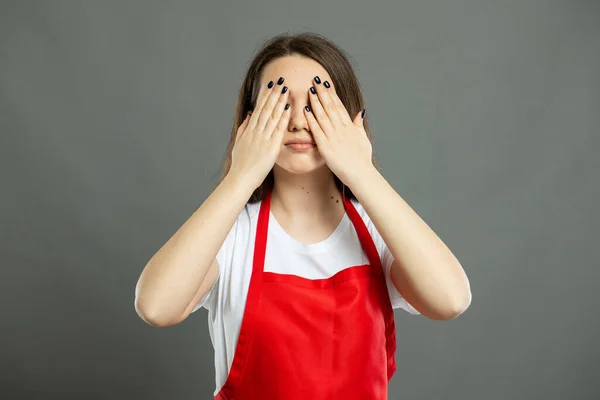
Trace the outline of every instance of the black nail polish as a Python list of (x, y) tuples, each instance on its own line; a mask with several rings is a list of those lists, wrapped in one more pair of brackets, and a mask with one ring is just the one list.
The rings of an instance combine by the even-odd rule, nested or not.
[(271, 81), (268, 83), (268, 87), (269, 89), (273, 87), (274, 83), (275, 82)]
[(308, 112), (310, 112), (310, 110), (309, 106), (305, 106), (305, 110)]
[(314, 79), (317, 84), (320, 84), (321, 82), (320, 78), (317, 76), (316, 75)]
[(366, 109), (367, 108), (363, 109), (361, 116), (364, 120), (365, 113), (366, 111)]
[(289, 102), (287, 105), (286, 103), (285, 110), (289, 109), (290, 105)]
[(284, 82), (284, 78), (282, 77), (280, 77), (277, 83), (279, 85), (280, 85)]
[(286, 87), (285, 85), (282, 90), (282, 93), (286, 93), (288, 89), (287, 85)]
[(328, 81), (326, 81), (325, 80), (324, 85), (326, 88), (330, 88), (330, 85)]
[(316, 90), (313, 86), (312, 88), (311, 86), (310, 91), (312, 94), (316, 94)]

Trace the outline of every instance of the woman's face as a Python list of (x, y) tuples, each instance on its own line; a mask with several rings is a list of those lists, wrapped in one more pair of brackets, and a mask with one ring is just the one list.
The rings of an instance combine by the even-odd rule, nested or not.
[(270, 80), (275, 82), (281, 77), (285, 78), (283, 85), (289, 87), (290, 120), (282, 141), (280, 153), (276, 161), (276, 165), (291, 173), (298, 174), (304, 174), (312, 172), (325, 166), (325, 162), (318, 152), (316, 144), (307, 150), (295, 148), (285, 144), (294, 139), (314, 140), (304, 113), (304, 108), (307, 104), (310, 108), (309, 93), (309, 88), (315, 84), (314, 77), (318, 75), (322, 82), (326, 80), (333, 82), (323, 67), (317, 62), (311, 59), (296, 55), (280, 57), (266, 65), (263, 74), (261, 85), (267, 85)]

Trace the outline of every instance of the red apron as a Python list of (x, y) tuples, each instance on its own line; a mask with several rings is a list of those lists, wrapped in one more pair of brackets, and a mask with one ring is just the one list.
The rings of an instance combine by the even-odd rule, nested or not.
[(313, 280), (292, 275), (263, 272), (270, 211), (270, 191), (262, 202), (258, 219), (252, 271), (245, 310), (233, 361), (227, 380), (215, 400), (376, 400), (387, 399), (388, 382), (396, 370), (395, 357), (396, 344), (394, 316), (376, 247), (362, 219), (349, 199), (342, 197), (345, 209), (356, 230), (362, 246), (368, 257), (370, 264), (349, 267), (326, 279)]

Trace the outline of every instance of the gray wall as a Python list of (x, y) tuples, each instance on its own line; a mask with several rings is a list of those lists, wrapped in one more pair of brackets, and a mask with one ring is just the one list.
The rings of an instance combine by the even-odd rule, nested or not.
[(209, 399), (214, 387), (213, 358), (204, 309), (178, 326), (166, 329), (150, 328), (136, 316), (133, 305), (135, 282), (148, 259), (195, 210), (215, 186), (228, 137), (237, 93), (247, 62), (263, 40), (280, 32), (311, 30), (329, 37), (353, 55), (365, 93), (376, 153), (385, 177), (457, 254), (472, 281), (473, 301), (469, 310), (455, 321), (436, 322), (397, 311), (399, 369), (390, 386), (390, 399), (600, 399), (597, 295), (600, 267), (597, 254), (600, 105), (600, 1), (387, 1), (380, 4), (361, 1), (232, 2), (170, 1), (4, 1), (0, 2), (0, 200), (1, 308), (0, 397), (13, 399)]

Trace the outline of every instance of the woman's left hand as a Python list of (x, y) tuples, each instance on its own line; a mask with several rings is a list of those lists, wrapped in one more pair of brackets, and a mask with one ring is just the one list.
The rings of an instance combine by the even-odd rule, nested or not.
[(353, 179), (367, 169), (372, 168), (372, 145), (366, 134), (363, 124), (362, 110), (355, 116), (353, 121), (335, 91), (334, 87), (326, 80), (323, 84), (314, 84), (315, 93), (309, 92), (311, 112), (305, 107), (304, 112), (319, 152), (333, 173), (348, 186)]

